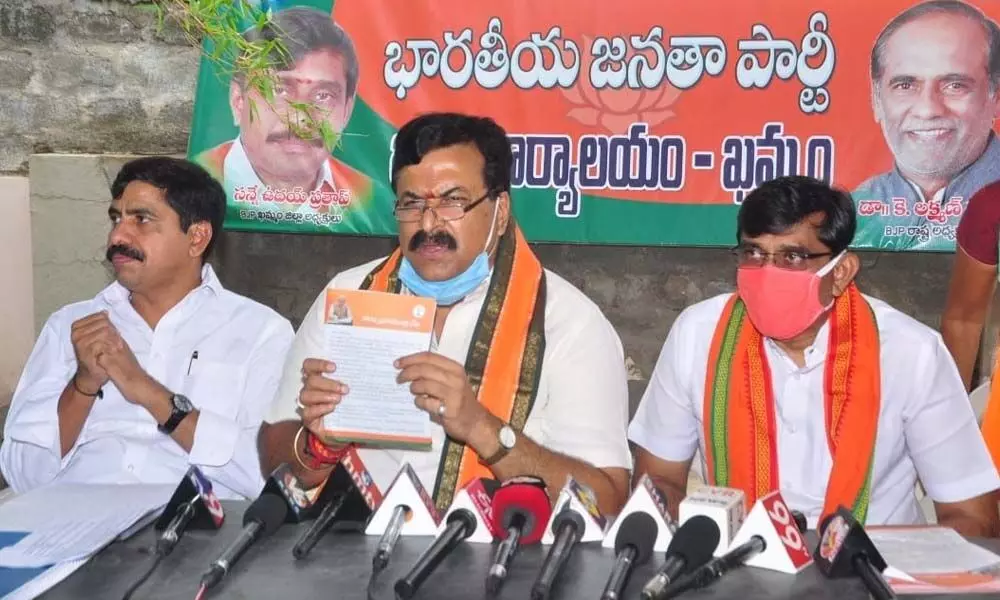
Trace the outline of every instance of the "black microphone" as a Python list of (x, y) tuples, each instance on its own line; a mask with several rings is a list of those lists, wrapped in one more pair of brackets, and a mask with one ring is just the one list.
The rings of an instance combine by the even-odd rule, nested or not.
[(679, 527), (666, 551), (665, 563), (657, 574), (647, 582), (641, 593), (642, 600), (661, 600), (668, 585), (685, 572), (699, 567), (709, 561), (719, 542), (721, 533), (717, 524), (710, 518), (703, 515), (697, 515), (687, 520)]
[(314, 521), (293, 547), (292, 551), (293, 555), (296, 559), (303, 559), (308, 555), (321, 537), (325, 534), (332, 524), (343, 506), (347, 497), (347, 493), (339, 493), (332, 501), (328, 502)]
[(657, 520), (645, 512), (636, 512), (629, 515), (623, 520), (615, 539), (615, 546), (616, 556), (615, 563), (600, 600), (619, 600), (629, 577), (635, 567), (644, 564), (649, 560), (658, 532)]
[(191, 466), (183, 478), (154, 525), (154, 530), (162, 532), (157, 541), (157, 554), (165, 556), (171, 553), (182, 535), (188, 528), (199, 529), (220, 529), (224, 521), (224, 511), (214, 492), (210, 481), (197, 466)]
[[(733, 569), (742, 566), (753, 557), (764, 552), (767, 548), (766, 540), (760, 535), (753, 535), (749, 540), (720, 557), (712, 559), (702, 566), (684, 575), (669, 585), (662, 597), (669, 598), (680, 594), (688, 590), (703, 588), (720, 579), (724, 574)], [(804, 534), (806, 530), (807, 523), (803, 514), (798, 511), (790, 511), (797, 528)]]
[(243, 521), (243, 529), (238, 537), (211, 565), (202, 577), (201, 582), (202, 587), (207, 590), (218, 584), (234, 564), (253, 543), (271, 534), (283, 524), (287, 517), (289, 510), (286, 500), (279, 495), (265, 492), (252, 503), (244, 514)]
[(699, 568), (677, 579), (666, 588), (660, 598), (670, 598), (688, 590), (705, 587), (719, 579), (727, 572), (734, 568), (741, 566), (752, 557), (763, 552), (767, 547), (766, 542), (762, 536), (754, 535), (748, 541), (720, 557), (712, 560)]
[(460, 508), (451, 512), (447, 518), (447, 525), (443, 531), (420, 557), (409, 573), (395, 583), (394, 588), (396, 595), (403, 600), (407, 600), (413, 596), (427, 577), (433, 572), (444, 558), (449, 554), (463, 541), (475, 532), (477, 525), (476, 516), (468, 509)]
[(829, 578), (859, 576), (871, 596), (876, 600), (891, 600), (898, 597), (881, 575), (888, 565), (868, 535), (849, 509), (840, 506), (836, 512), (828, 516), (820, 526), (820, 538), (814, 557), (817, 565), (822, 573)]
[(583, 518), (573, 510), (570, 505), (559, 512), (553, 520), (552, 529), (555, 536), (553, 545), (545, 558), (539, 574), (531, 590), (531, 600), (546, 600), (551, 592), (552, 585), (571, 555), (573, 550), (585, 531), (585, 524)]
[(314, 521), (295, 544), (293, 548), (293, 556), (297, 559), (303, 559), (309, 554), (319, 540), (336, 525), (346, 529), (362, 529), (373, 513), (377, 503), (381, 501), (381, 494), (355, 452), (349, 449), (323, 484), (314, 502), (310, 505), (306, 515), (317, 515)]
[(521, 545), (527, 545), (538, 543), (544, 535), (552, 510), (551, 503), (543, 480), (532, 476), (520, 476), (506, 480), (494, 494), (492, 500), (491, 512), (495, 531), (505, 531), (507, 535), (498, 546), (486, 580), (486, 590), (488, 595), (496, 595), (500, 590), (507, 577), (511, 564)]
[(162, 532), (156, 542), (154, 560), (146, 572), (129, 587), (123, 596), (123, 600), (129, 600), (138, 588), (142, 586), (154, 572), (162, 560), (172, 552), (187, 529), (220, 529), (224, 520), (224, 511), (212, 489), (211, 483), (197, 466), (191, 466), (187, 472), (154, 525), (154, 529)]

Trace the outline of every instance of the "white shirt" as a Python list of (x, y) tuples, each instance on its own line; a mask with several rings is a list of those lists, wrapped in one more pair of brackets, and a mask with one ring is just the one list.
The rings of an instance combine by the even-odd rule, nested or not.
[[(879, 331), (881, 363), (881, 406), (876, 443), (871, 502), (867, 519), (868, 525), (924, 523), (924, 518), (913, 491), (918, 476), (930, 497), (937, 502), (958, 502), (1000, 488), (1000, 479), (987, 451), (956, 367), (939, 334), (879, 300), (867, 298), (874, 310)], [(707, 364), (712, 337), (729, 294), (703, 301), (683, 311), (671, 329), (648, 386), (628, 431), (631, 440), (662, 460), (682, 462), (693, 458), (697, 450), (704, 457), (703, 408)], [(802, 511), (814, 528), (822, 510), (832, 461), (827, 443), (824, 416), (824, 378), (829, 326), (824, 326), (805, 353), (806, 367), (800, 368), (771, 340), (765, 339), (765, 351), (772, 375), (775, 404), (780, 491), (790, 507)]]
[[(625, 434), (628, 416), (628, 392), (622, 345), (614, 329), (595, 304), (569, 283), (554, 273), (546, 270), (545, 349), (537, 396), (522, 433), (544, 447), (587, 462), (598, 468), (631, 468), (631, 457)], [(296, 403), (301, 387), (301, 367), (305, 358), (321, 358), (325, 355), (322, 323), (325, 294), (321, 293), (305, 318), (289, 353), (282, 383), (267, 421), (298, 420)], [(432, 423), (432, 449), (428, 452), (361, 449), (360, 456), (383, 493), (402, 465), (408, 462), (429, 492), (433, 492), (445, 437), (443, 427)], [(463, 365), (488, 289), (488, 280), (451, 309), (435, 351)], [(365, 278), (383, 259), (379, 259), (339, 274), (330, 281), (329, 288), (357, 289)], [(564, 482), (549, 482), (557, 491)], [(348, 393), (343, 402), (351, 401)]]
[[(215, 492), (222, 498), (255, 497), (263, 486), (256, 446), (256, 432), (279, 381), (283, 361), (294, 335), (289, 322), (267, 307), (224, 289), (210, 266), (203, 267), (202, 284), (164, 315), (153, 331), (130, 304), (128, 291), (115, 281), (93, 299), (69, 305), (54, 313), (46, 322), (18, 384), (6, 422), (0, 462), (5, 479), (19, 493), (52, 481), (177, 484), (191, 465), (197, 465), (213, 483)], [(102, 310), (108, 310), (110, 319), (133, 352), (143, 370), (170, 390), (185, 396), (200, 410), (190, 454), (169, 436), (158, 431), (156, 421), (147, 410), (126, 400), (110, 380), (103, 388), (103, 398), (96, 399), (77, 440), (66, 456), (61, 458), (57, 406), (60, 395), (78, 367), (70, 339), (72, 322)]]

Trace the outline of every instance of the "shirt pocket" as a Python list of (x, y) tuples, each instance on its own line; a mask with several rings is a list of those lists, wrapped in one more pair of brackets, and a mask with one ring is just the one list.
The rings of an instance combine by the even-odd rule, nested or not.
[(246, 369), (244, 365), (215, 361), (198, 361), (191, 374), (186, 377), (183, 394), (197, 407), (221, 415), (235, 418), (238, 414), (242, 404), (246, 379)]

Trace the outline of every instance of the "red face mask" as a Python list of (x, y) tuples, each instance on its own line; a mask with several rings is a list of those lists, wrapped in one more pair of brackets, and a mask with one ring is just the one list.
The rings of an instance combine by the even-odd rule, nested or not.
[(843, 256), (842, 252), (817, 272), (782, 269), (769, 264), (761, 267), (739, 267), (737, 278), (737, 286), (740, 297), (745, 303), (750, 320), (754, 326), (763, 336), (778, 340), (787, 340), (798, 336), (811, 326), (822, 314), (832, 306), (832, 300), (826, 307), (820, 303), (819, 290), (821, 280), (830, 273)]

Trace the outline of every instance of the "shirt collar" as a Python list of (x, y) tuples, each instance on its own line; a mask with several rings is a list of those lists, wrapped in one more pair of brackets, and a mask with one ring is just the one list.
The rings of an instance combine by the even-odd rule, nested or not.
[[(241, 137), (237, 137), (234, 141), (224, 160), (224, 171), (226, 180), (237, 186), (245, 186), (266, 187), (256, 173), (246, 153), (245, 148), (242, 144)], [(324, 188), (324, 183), (333, 190), (337, 190), (329, 159), (323, 161), (321, 169), (322, 177), (316, 189)]]
[[(199, 286), (189, 292), (181, 302), (195, 295), (211, 294), (214, 298), (221, 294), (224, 289), (210, 264), (205, 264), (202, 268), (202, 280)], [(123, 286), (116, 280), (100, 292), (96, 298), (108, 305), (113, 307), (129, 302), (131, 292)]]
[(817, 334), (812, 344), (804, 351), (805, 363), (805, 367), (799, 367), (775, 341), (770, 338), (765, 338), (765, 344), (771, 355), (780, 357), (790, 371), (800, 371), (804, 372), (809, 371), (823, 364), (825, 361), (828, 348), (829, 330), (829, 319), (826, 319)]

